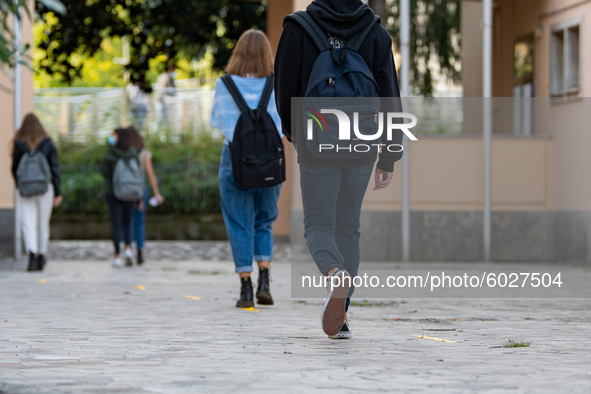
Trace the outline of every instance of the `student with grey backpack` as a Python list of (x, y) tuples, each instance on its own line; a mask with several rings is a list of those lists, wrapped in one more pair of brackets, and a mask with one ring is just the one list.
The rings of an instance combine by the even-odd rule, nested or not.
[(120, 267), (124, 265), (120, 255), (121, 229), (122, 227), (125, 246), (125, 266), (133, 266), (133, 254), (131, 248), (131, 221), (134, 205), (140, 205), (144, 192), (144, 174), (139, 163), (137, 150), (131, 146), (131, 138), (127, 129), (116, 129), (108, 139), (109, 148), (105, 154), (102, 164), (101, 172), (105, 179), (105, 186), (106, 198), (110, 213), (113, 240), (115, 249), (114, 267)]
[(62, 201), (60, 186), (60, 180), (59, 165), (57, 149), (36, 116), (31, 113), (25, 116), (21, 127), (14, 138), (12, 173), (19, 192), (19, 210), (20, 222), (26, 249), (29, 255), (28, 271), (34, 271), (43, 270), (46, 263), (46, 255), (50, 233), (49, 224), (53, 207), (59, 206)]

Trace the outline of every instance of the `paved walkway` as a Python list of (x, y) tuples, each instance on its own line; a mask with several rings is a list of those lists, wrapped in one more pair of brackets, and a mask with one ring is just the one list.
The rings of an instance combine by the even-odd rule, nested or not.
[[(319, 326), (319, 300), (297, 300), (290, 298), (290, 266), (285, 257), (277, 260), (272, 269), (272, 290), (277, 304), (272, 307), (257, 307), (258, 313), (234, 308), (239, 285), (231, 262), (211, 259), (176, 260), (169, 258), (149, 261), (146, 266), (114, 270), (107, 261), (53, 259), (44, 273), (25, 273), (22, 266), (0, 272), (0, 393), (188, 393), (231, 392), (250, 393), (271, 392), (294, 393), (335, 392), (485, 392), (538, 393), (591, 392), (591, 300), (513, 299), (424, 299), (368, 300), (368, 306), (352, 306), (354, 338), (345, 342), (326, 339)], [(509, 338), (530, 343), (530, 348), (502, 348)], [(215, 248), (215, 243), (186, 246), (190, 249)], [(459, 342), (441, 342), (416, 336), (435, 337)]]

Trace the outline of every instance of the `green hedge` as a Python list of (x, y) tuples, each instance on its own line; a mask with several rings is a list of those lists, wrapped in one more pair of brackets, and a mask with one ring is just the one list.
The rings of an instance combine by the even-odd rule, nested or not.
[[(154, 169), (158, 177), (161, 194), (165, 197), (165, 204), (156, 208), (149, 207), (149, 213), (156, 214), (200, 215), (220, 213), (219, 189), (217, 176), (222, 145), (222, 140), (206, 134), (181, 138), (179, 142), (169, 142), (162, 138), (146, 138), (145, 143), (153, 154)], [(100, 164), (106, 149), (106, 144), (92, 141), (84, 145), (66, 143), (62, 142), (58, 143), (61, 167), (63, 204), (55, 211), (55, 215), (88, 214), (107, 216), (108, 212), (104, 195), (104, 180), (100, 172)]]
[[(196, 135), (189, 134), (178, 137), (171, 136), (166, 134), (148, 136), (144, 138), (144, 142), (147, 148), (153, 153), (153, 163), (171, 163), (188, 162), (211, 163), (219, 163), (221, 152), (223, 145), (223, 140), (208, 133), (200, 133)], [(60, 158), (60, 163), (69, 164), (97, 164), (101, 162), (107, 148), (106, 139), (98, 140), (89, 139), (86, 144), (79, 144), (66, 141), (57, 141)]]

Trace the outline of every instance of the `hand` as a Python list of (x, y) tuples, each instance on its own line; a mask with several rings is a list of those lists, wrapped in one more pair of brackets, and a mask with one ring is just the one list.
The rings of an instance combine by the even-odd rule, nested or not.
[(158, 194), (155, 195), (155, 196), (158, 202), (158, 205), (162, 205), (164, 201), (164, 197), (162, 195)]
[(56, 208), (60, 206), (63, 200), (63, 197), (61, 196), (56, 196), (58, 197), (54, 197), (53, 207), (54, 206)]
[(140, 200), (138, 203), (137, 209), (139, 210), (137, 211), (143, 211), (144, 209), (144, 205), (143, 201)]
[(376, 168), (375, 173), (375, 186), (373, 189), (374, 191), (386, 188), (390, 183), (393, 177), (393, 172), (387, 172), (380, 169)]

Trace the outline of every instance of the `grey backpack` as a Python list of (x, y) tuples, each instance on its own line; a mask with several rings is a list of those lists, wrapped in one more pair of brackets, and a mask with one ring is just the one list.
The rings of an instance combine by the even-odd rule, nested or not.
[(144, 174), (137, 158), (135, 157), (122, 157), (117, 160), (113, 175), (113, 192), (116, 198), (123, 201), (136, 201), (142, 199), (144, 192)]
[(17, 169), (17, 186), (21, 196), (28, 197), (45, 194), (48, 190), (48, 186), (52, 176), (47, 157), (39, 150), (41, 145), (34, 151), (30, 151), (26, 145), (21, 141), (17, 140), (16, 142), (20, 148), (24, 153), (20, 160)]

